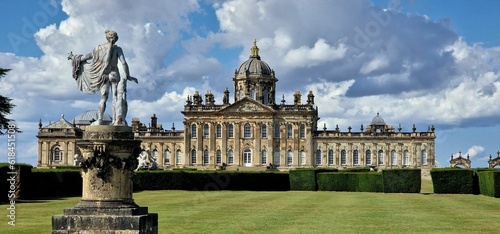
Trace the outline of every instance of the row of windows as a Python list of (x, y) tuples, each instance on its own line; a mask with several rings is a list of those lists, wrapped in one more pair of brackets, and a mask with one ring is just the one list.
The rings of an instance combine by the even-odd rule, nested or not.
[[(243, 128), (243, 138), (252, 138), (252, 128), (250, 124), (246, 123)], [(210, 134), (210, 128), (208, 124), (203, 125), (203, 138), (209, 138)], [(227, 128), (227, 132), (228, 138), (234, 138), (234, 126), (230, 123)], [(263, 124), (261, 127), (261, 138), (268, 138), (267, 124)], [(305, 138), (306, 135), (305, 126), (304, 124), (301, 124), (299, 128), (299, 138)], [(280, 125), (275, 123), (274, 128), (274, 138), (280, 138)], [(216, 124), (216, 129), (215, 133), (217, 138), (222, 138), (222, 127), (219, 123), (217, 126)], [(191, 138), (197, 138), (197, 127), (194, 123), (191, 127)], [(287, 127), (287, 138), (293, 138), (293, 126), (289, 124)]]
[[(359, 150), (353, 150), (352, 155), (352, 159), (353, 165), (359, 165), (360, 163)], [(403, 165), (408, 166), (410, 165), (410, 158), (409, 151), (405, 150), (403, 153)], [(395, 150), (390, 151), (390, 165), (397, 165), (397, 154)], [(347, 159), (346, 150), (341, 150), (340, 155), (340, 165), (347, 165)], [(372, 165), (372, 150), (366, 150), (365, 165)], [(377, 155), (379, 160), (377, 160), (379, 165), (384, 165), (384, 159), (385, 155), (383, 150), (379, 150)], [(334, 152), (331, 148), (328, 152), (328, 164), (333, 166), (334, 162)], [(322, 165), (321, 149), (316, 151), (315, 164), (318, 165)], [(421, 165), (427, 165), (427, 151), (422, 149), (421, 154)]]

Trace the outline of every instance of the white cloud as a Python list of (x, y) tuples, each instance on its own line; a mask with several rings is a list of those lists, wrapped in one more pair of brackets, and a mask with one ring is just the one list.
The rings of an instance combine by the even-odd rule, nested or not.
[[(468, 152), (463, 152), (461, 153), (462, 157), (467, 157), (468, 155), (470, 159), (471, 159), (476, 156), (483, 152), (484, 152), (485, 148), (483, 146), (477, 145), (473, 145), (466, 151)], [(458, 152), (454, 154), (454, 157), (457, 157), (461, 154)]]

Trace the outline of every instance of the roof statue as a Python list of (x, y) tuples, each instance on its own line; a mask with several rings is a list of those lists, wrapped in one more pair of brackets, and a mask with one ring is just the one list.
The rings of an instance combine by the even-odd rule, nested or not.
[[(106, 124), (104, 112), (106, 108), (106, 104), (111, 88), (112, 94), (112, 104), (113, 115), (111, 125), (127, 125), (126, 120), (125, 121), (128, 108), (126, 97), (126, 84), (127, 80), (138, 82), (137, 78), (131, 77), (129, 73), (129, 69), (123, 53), (122, 48), (114, 44), (118, 39), (117, 33), (106, 29), (105, 34), (107, 42), (95, 47), (92, 52), (85, 55), (73, 55), (71, 51), (68, 55), (68, 59), (72, 60), (73, 70), (73, 77), (76, 81), (78, 89), (85, 93), (93, 94), (97, 92), (101, 94), (100, 102), (98, 106), (98, 113), (97, 120), (92, 123), (92, 125), (101, 125)], [(118, 61), (121, 62), (125, 76), (121, 78), (118, 67)], [(92, 62), (88, 62), (91, 58)]]

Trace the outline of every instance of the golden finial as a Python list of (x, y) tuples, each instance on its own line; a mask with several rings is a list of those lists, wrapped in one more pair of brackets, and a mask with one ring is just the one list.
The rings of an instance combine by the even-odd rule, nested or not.
[(256, 42), (257, 44), (257, 40), (255, 38), (253, 42), (253, 47), (251, 49), (251, 55), (250, 57), (256, 58), (260, 59), (259, 52), (259, 47), (258, 49)]

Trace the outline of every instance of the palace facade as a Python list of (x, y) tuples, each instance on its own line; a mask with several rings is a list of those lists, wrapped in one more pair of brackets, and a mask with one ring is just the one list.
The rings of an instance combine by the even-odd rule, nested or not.
[[(135, 117), (131, 123), (136, 139), (142, 140), (142, 148), (152, 156), (159, 168), (183, 168), (214, 169), (224, 166), (227, 170), (248, 168), (257, 169), (265, 169), (270, 165), (283, 169), (303, 167), (324, 167), (345, 168), (356, 167), (397, 168), (431, 168), (435, 166), (435, 130), (433, 126), (428, 128), (426, 132), (417, 132), (414, 125), (411, 132), (403, 132), (401, 126), (397, 130), (392, 126), (387, 124), (378, 113), (366, 127), (361, 124), (360, 131), (354, 131), (350, 126), (347, 131), (341, 131), (337, 126), (333, 131), (326, 128), (318, 129), (318, 110), (314, 103), (314, 94), (309, 90), (302, 104), (302, 94), (297, 90), (293, 96), (293, 103), (287, 104), (284, 97), (277, 104), (275, 91), (278, 80), (273, 69), (261, 59), (255, 40), (249, 58), (236, 69), (233, 78), (233, 97), (234, 103), (230, 103), (230, 92), (226, 87), (221, 105), (216, 103), (213, 94), (209, 91), (202, 97), (198, 91), (187, 97), (183, 112), (184, 118), (184, 130), (177, 130), (172, 126), (171, 130), (164, 129), (158, 122), (156, 115), (152, 116), (148, 127)], [(43, 127), (39, 123), (38, 144), (38, 167), (50, 167), (74, 164), (74, 155), (77, 154), (76, 141), (81, 138), (86, 126), (97, 116), (96, 111), (88, 111), (77, 116), (71, 123), (62, 116), (60, 120)]]

